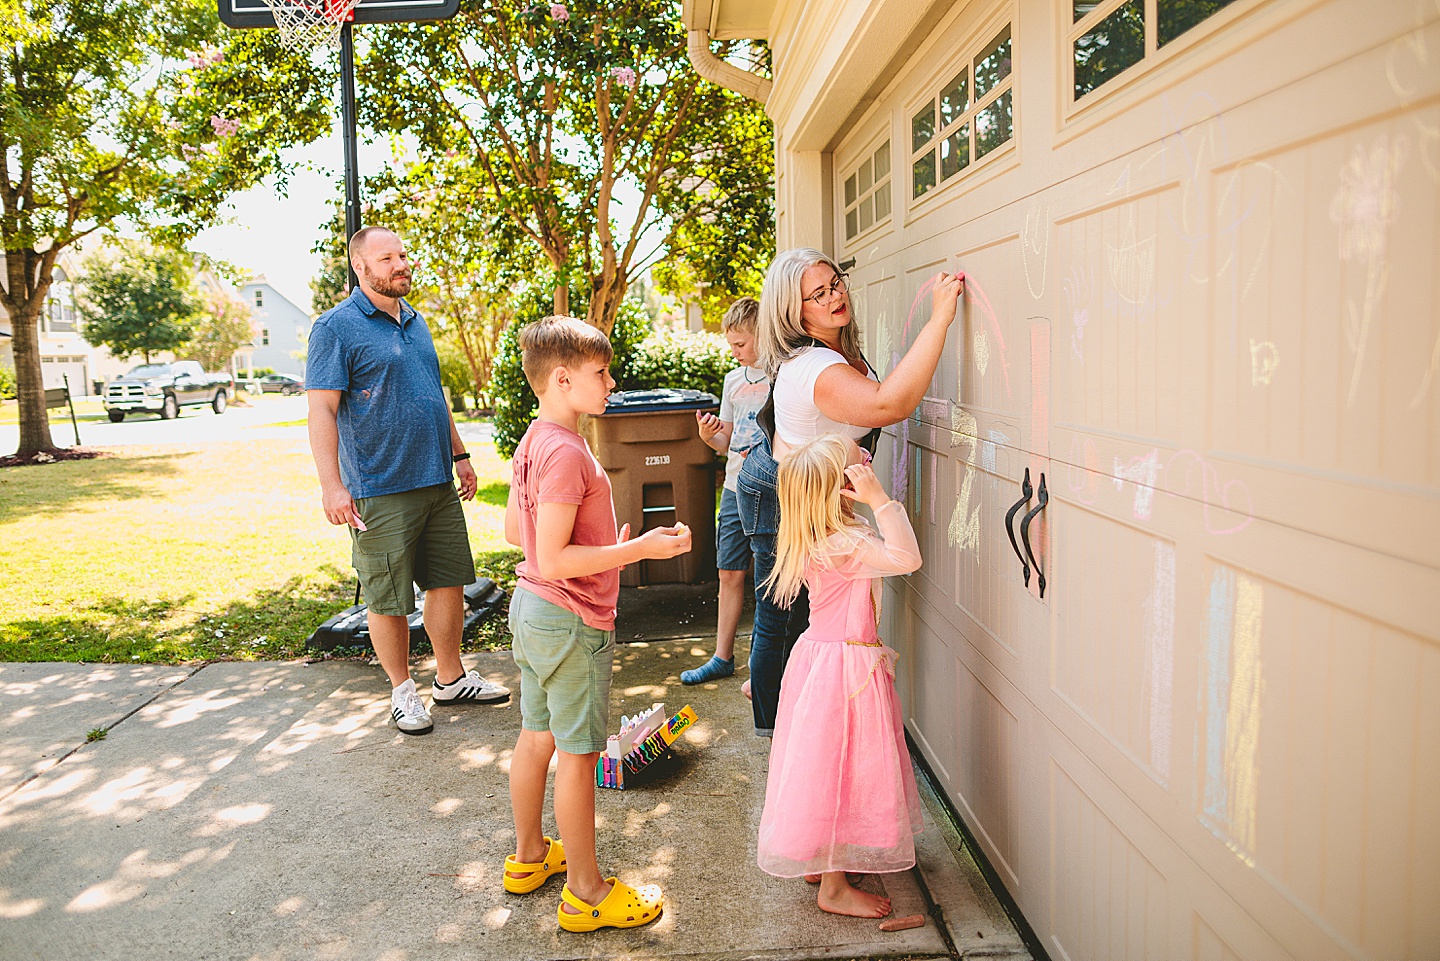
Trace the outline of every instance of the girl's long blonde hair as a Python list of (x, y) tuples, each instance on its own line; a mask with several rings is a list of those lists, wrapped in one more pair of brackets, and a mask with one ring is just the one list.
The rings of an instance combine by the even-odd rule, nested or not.
[(773, 570), (764, 583), (776, 605), (787, 606), (796, 598), (803, 583), (805, 567), (812, 561), (821, 561), (828, 552), (826, 544), (831, 535), (838, 532), (862, 535), (868, 528), (856, 519), (848, 501), (840, 492), (846, 480), (844, 471), (848, 463), (853, 442), (840, 434), (830, 433), (820, 435), (792, 449), (780, 462), (777, 479), (777, 491), (780, 513), (776, 560)]

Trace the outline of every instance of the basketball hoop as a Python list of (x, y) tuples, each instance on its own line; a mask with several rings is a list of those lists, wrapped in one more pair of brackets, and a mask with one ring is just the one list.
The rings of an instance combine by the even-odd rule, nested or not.
[(361, 0), (263, 0), (272, 14), (282, 43), (293, 52), (306, 52), (320, 46), (338, 47), (342, 25), (354, 20), (355, 10)]

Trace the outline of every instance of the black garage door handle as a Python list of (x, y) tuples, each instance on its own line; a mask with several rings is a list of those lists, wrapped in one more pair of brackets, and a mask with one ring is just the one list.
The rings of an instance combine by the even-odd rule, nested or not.
[(1012, 548), (1022, 564), (1025, 585), (1028, 587), (1030, 575), (1030, 567), (1017, 542), (1013, 527), (1013, 521), (1014, 517), (1021, 507), (1030, 501), (1033, 492), (1028, 466), (1025, 470), (1022, 486), (1023, 497), (1011, 506), (1006, 515), (1006, 529)]
[(1029, 528), (1032, 521), (1048, 505), (1048, 493), (1046, 487), (1045, 476), (1043, 471), (1040, 475), (1037, 505), (1025, 515), (1021, 523), (1021, 537), (1029, 560), (1037, 572), (1040, 596), (1043, 600), (1046, 584), (1046, 578), (1042, 568), (1032, 549), (1029, 537)]

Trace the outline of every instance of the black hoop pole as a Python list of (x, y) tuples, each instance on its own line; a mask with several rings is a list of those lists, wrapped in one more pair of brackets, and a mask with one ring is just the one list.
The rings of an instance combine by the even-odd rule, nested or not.
[[(347, 242), (361, 227), (361, 210), (358, 178), (357, 125), (357, 112), (355, 92), (354, 57), (352, 32), (353, 24), (348, 22), (341, 26), (342, 133), (345, 157), (344, 176), (345, 204), (345, 235)], [(358, 286), (358, 279), (346, 255), (349, 287), (353, 290)]]

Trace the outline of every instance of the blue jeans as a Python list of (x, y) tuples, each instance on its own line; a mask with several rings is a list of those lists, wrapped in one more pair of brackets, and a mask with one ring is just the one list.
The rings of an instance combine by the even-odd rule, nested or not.
[(781, 681), (791, 650), (809, 623), (808, 592), (803, 588), (788, 610), (773, 603), (763, 585), (774, 567), (779, 517), (779, 506), (776, 491), (776, 466), (769, 444), (763, 440), (746, 455), (738, 478), (736, 496), (742, 528), (749, 537), (753, 555), (756, 601), (752, 634), (750, 660), (752, 711), (756, 733), (765, 737), (773, 734), (778, 707)]

